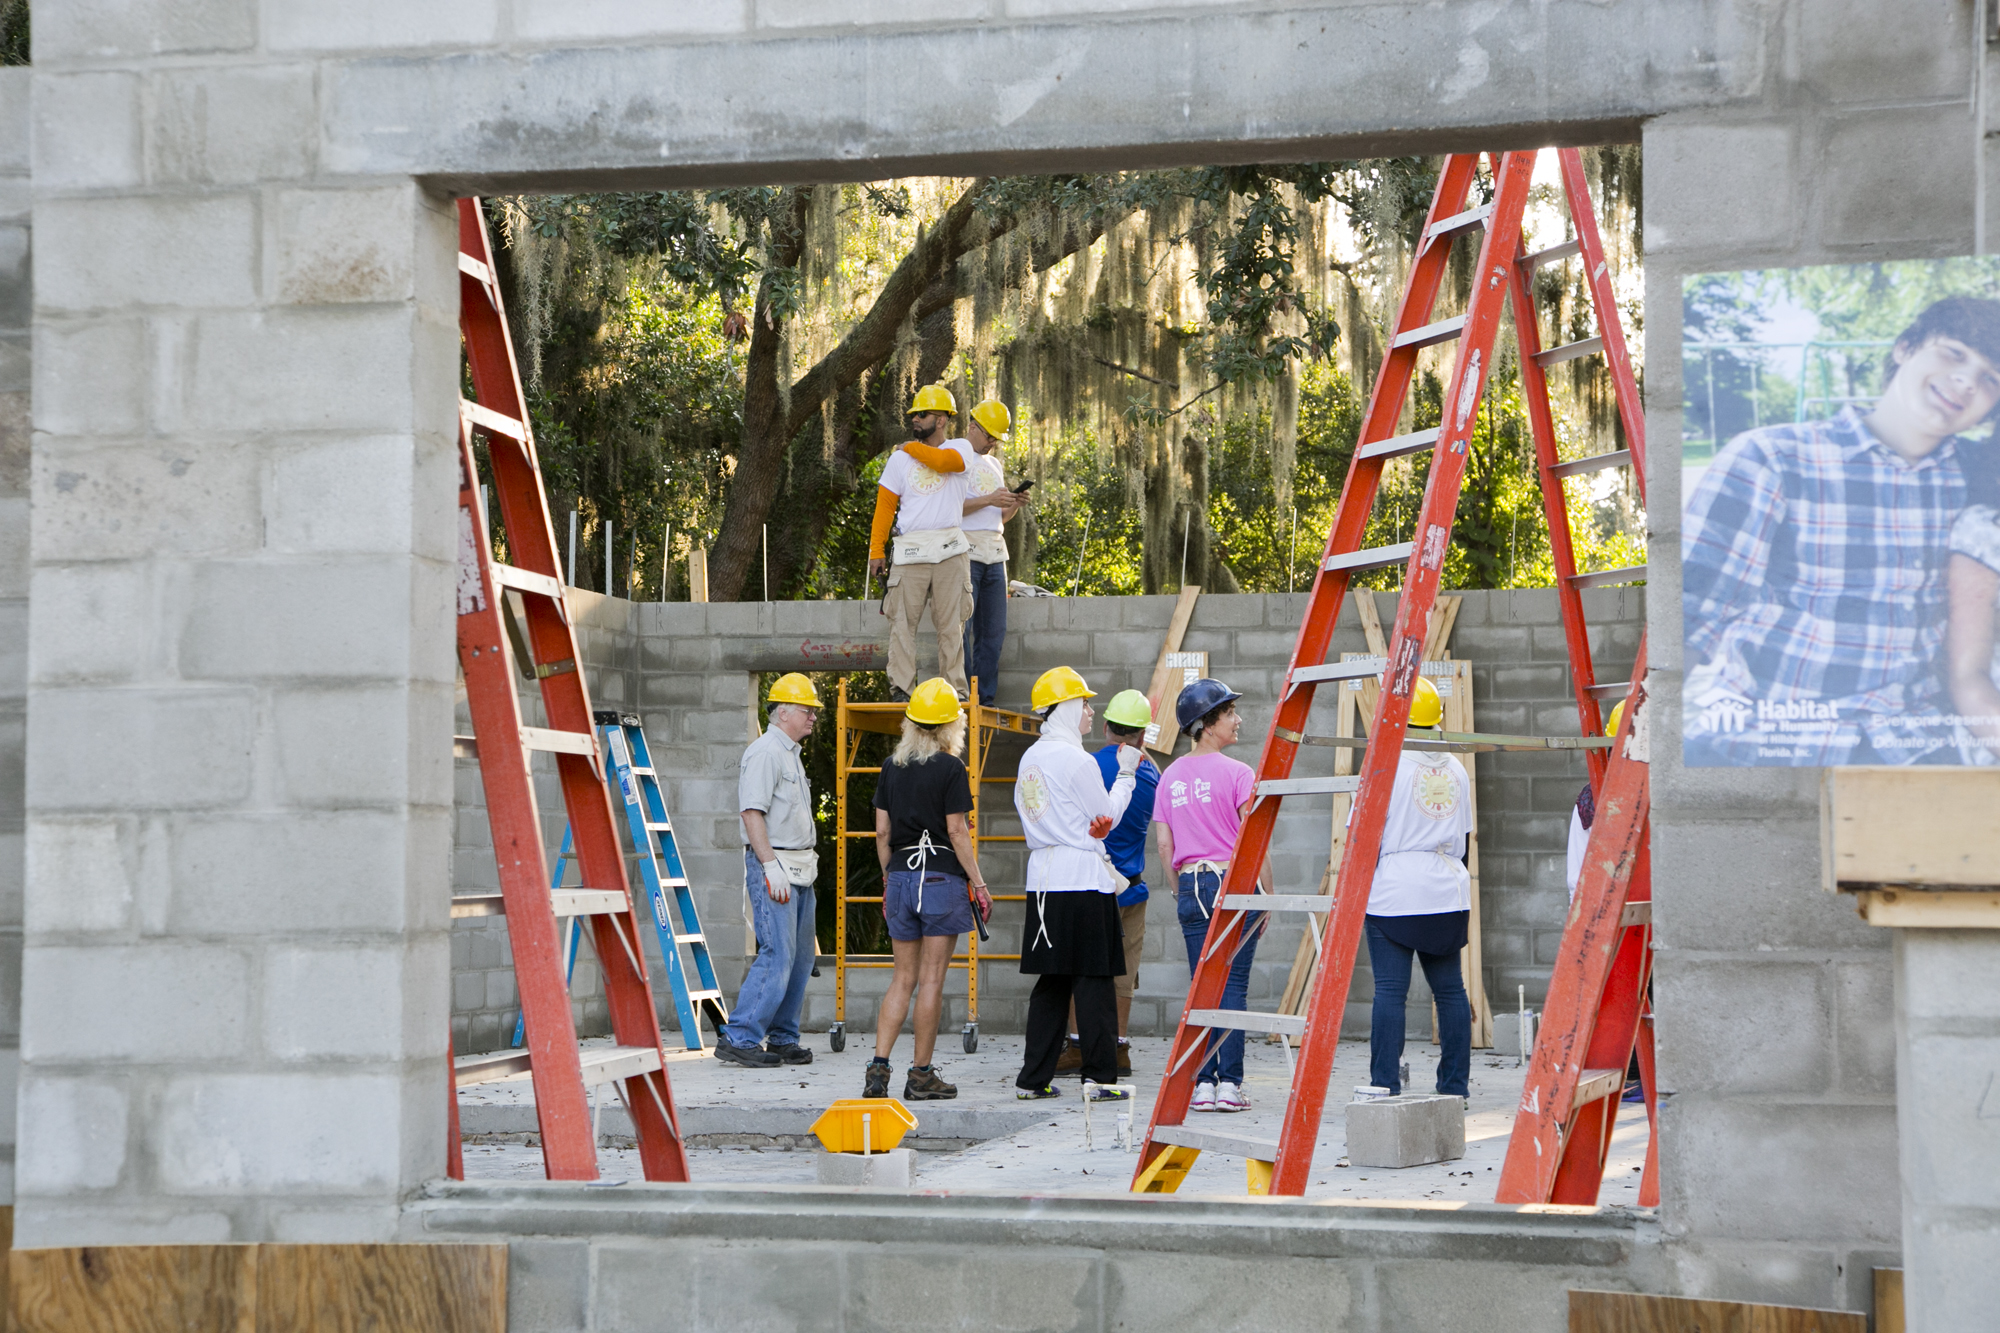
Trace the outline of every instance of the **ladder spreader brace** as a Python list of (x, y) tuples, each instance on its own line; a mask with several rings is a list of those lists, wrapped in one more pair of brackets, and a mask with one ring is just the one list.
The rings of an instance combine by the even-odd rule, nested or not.
[[(477, 401), (461, 402), (456, 600), (458, 647), (492, 834), (526, 1041), (525, 1048), (455, 1059), (449, 1096), (450, 1172), (462, 1179), (456, 1087), (525, 1076), (532, 1080), (546, 1174), (551, 1180), (597, 1179), (596, 1138), (585, 1087), (613, 1083), (634, 1123), (645, 1178), (685, 1182), (687, 1165), (597, 736), (556, 559), (555, 541), (479, 200), (459, 200), (461, 332)], [(583, 1055), (575, 1033), (556, 922), (557, 914), (587, 919), (603, 979), (613, 1036), (612, 1047)], [(552, 892), (530, 766), (532, 751), (553, 754), (585, 887)], [(508, 656), (502, 598), (517, 593), (525, 613), (524, 644), (535, 670), (547, 726), (524, 726)], [(485, 438), (510, 564), (494, 561), (478, 480), (474, 433)], [(454, 904), (454, 916), (490, 914), (492, 894)]]
[[(1174, 1190), (1202, 1150), (1244, 1156), (1251, 1192), (1301, 1196), (1307, 1184), (1429, 618), (1436, 598), (1502, 307), (1512, 301), (1523, 361), (1522, 384), (1533, 431), (1583, 738), (1600, 734), (1600, 696), (1613, 692), (1594, 681), (1579, 593), (1587, 587), (1644, 580), (1644, 567), (1578, 575), (1561, 484), (1566, 477), (1630, 463), (1643, 472), (1643, 423), (1579, 154), (1558, 150), (1576, 240), (1530, 256), (1522, 248), (1522, 222), (1538, 152), (1507, 152), (1495, 163), (1490, 203), (1473, 203), (1479, 155), (1452, 155), (1443, 167), (1323, 555), (1256, 773), (1255, 801), (1239, 835), (1194, 976), (1132, 1184), (1138, 1193)], [(1306, 734), (1317, 685), (1347, 678), (1361, 667), (1327, 661), (1337, 618), (1353, 572), (1404, 564), (1404, 583), (1386, 663), (1366, 665), (1385, 674), (1358, 777), (1292, 778), (1291, 768)], [(1229, 1028), (1298, 1034), (1292, 1086), (1278, 1140), (1252, 1138), (1185, 1125), (1200, 1056)], [(1327, 913), (1313, 988), (1304, 1019), (1220, 1010), (1226, 974), (1256, 910)], [(1605, 791), (1592, 844), (1596, 893), (1612, 922), (1593, 917), (1593, 941), (1617, 929), (1640, 955), (1644, 937), (1626, 928), (1623, 890), (1643, 874), (1644, 783), (1631, 777), (1645, 757), (1625, 740), (1640, 721), (1641, 691), (1620, 685), (1616, 694), (1633, 693), (1606, 786), (1604, 749), (1583, 743), (1594, 781)], [(1259, 893), (1258, 885), (1283, 797), (1339, 791), (1357, 794), (1332, 898)], [(1544, 367), (1587, 354), (1607, 359), (1629, 448), (1590, 459), (1558, 463)], [(1572, 257), (1583, 260), (1600, 333), (1595, 337), (1544, 351), (1536, 333), (1528, 280), (1538, 266)], [(1567, 1035), (1545, 1020), (1542, 1043), (1566, 1039), (1569, 1050), (1592, 1050), (1593, 1029), (1603, 1028), (1606, 1046), (1633, 1027), (1598, 1021), (1598, 1008), (1629, 977), (1587, 971), (1568, 951), (1578, 927), (1574, 911), (1551, 995), (1570, 994)], [(1427, 449), (1432, 456), (1422, 511), (1410, 541), (1372, 549), (1362, 547), (1385, 461)], [(1443, 398), (1444, 420), (1435, 428), (1396, 434), (1421, 348), (1456, 340), (1458, 349)], [(1536, 1147), (1553, 1158), (1557, 1139), (1599, 1151), (1590, 1187), (1593, 1198), (1609, 1133), (1575, 1132), (1566, 1117), (1581, 1078), (1575, 1060), (1549, 1058), (1544, 1113), (1560, 1109)], [(1433, 320), (1453, 236), (1484, 231), (1465, 314)], [(1621, 859), (1596, 855), (1615, 841), (1642, 849)]]

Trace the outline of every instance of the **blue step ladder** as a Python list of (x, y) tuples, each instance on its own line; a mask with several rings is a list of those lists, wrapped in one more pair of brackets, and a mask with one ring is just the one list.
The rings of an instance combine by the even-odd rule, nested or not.
[[(641, 884), (648, 896), (684, 1044), (689, 1052), (704, 1053), (709, 1049), (699, 1020), (705, 1015), (717, 1031), (729, 1020), (727, 1010), (639, 716), (600, 709), (593, 714), (607, 760), (607, 782), (615, 803), (623, 806)], [(573, 856), (571, 830), (566, 826), (552, 879), (552, 889), (559, 889)], [(565, 958), (566, 976), (572, 978), (581, 934), (581, 919), (571, 919)], [(692, 986), (683, 948), (690, 954), (699, 986)], [(667, 903), (670, 893), (681, 924), (677, 931)], [(525, 1036), (518, 1018), (513, 1044), (519, 1047)]]

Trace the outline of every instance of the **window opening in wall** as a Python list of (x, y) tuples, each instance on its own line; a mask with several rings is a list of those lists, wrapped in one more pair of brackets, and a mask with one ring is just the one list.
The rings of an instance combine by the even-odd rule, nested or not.
[[(991, 397), (1011, 409), (1005, 478), (1035, 483), (1031, 501), (1004, 526), (1008, 577), (1027, 594), (1067, 582), (1072, 596), (1290, 590), (1297, 577), (1294, 526), (1323, 541), (1353, 453), (1389, 319), (1418, 246), (1441, 158), (1397, 159), (1045, 177), (916, 178), (848, 184), (485, 199), (552, 512), (572, 515), (566, 561), (572, 585), (624, 572), (625, 586), (593, 588), (641, 602), (688, 601), (699, 565), (709, 600), (849, 600), (863, 595), (876, 484), (918, 386), (943, 384), (963, 409)], [(1514, 344), (1502, 328), (1445, 571), (1448, 588), (1546, 587), (1554, 577)], [(1044, 1107), (1011, 1099), (1019, 1036), (1003, 1041), (989, 1016), (978, 1054), (953, 1052), (954, 1076), (993, 1108), (989, 1134), (925, 1168), (925, 1183), (1124, 1188), (1132, 1159), (1109, 1160), (1119, 1129), (1096, 1129), (1091, 1152), (1050, 1146), (1082, 1111), (1073, 1094)], [(718, 1153), (709, 1179), (810, 1179), (810, 1158), (726, 1151), (726, 1108), (705, 1120), (690, 1090), (708, 1082), (738, 1105), (766, 1090), (801, 1113), (855, 1092), (871, 1044), (858, 1021), (845, 1056), (824, 1050), (817, 1061), (780, 1073), (675, 1065), (696, 1148)], [(1468, 1158), (1366, 1178), (1325, 1143), (1307, 1197), (1490, 1197), (1519, 1085), (1514, 1058), (1478, 1051)], [(1608, 469), (1568, 493), (1586, 570), (1644, 564), (1642, 509), (1625, 470)], [(1558, 446), (1565, 461), (1615, 451), (1623, 431), (1599, 362), (1581, 357), (1552, 369)], [(1628, 324), (1638, 307), (1636, 148), (1585, 152)], [(838, 827), (831, 706), (803, 750), (820, 846), (818, 925), (825, 946), (836, 935), (831, 878)], [(1426, 456), (1391, 462), (1366, 545), (1405, 539), (1429, 477)], [(1590, 310), (1578, 273), (1537, 269), (1533, 300), (1556, 342), (1586, 336)], [(1247, 1061), (1254, 1120), (1278, 1113), (1290, 1049), (1252, 1038)], [(1451, 347), (1422, 355), (1403, 428), (1415, 433), (1440, 421)], [(1526, 225), (1532, 249), (1567, 240), (1553, 175), (1536, 177)], [(1465, 308), (1479, 233), (1454, 239), (1440, 318)], [(887, 701), (885, 677), (815, 675), (822, 697)], [(506, 1143), (469, 1145), (468, 1175), (514, 1171)], [(1168, 1041), (1133, 1039), (1134, 1079), (1157, 1082)], [(879, 917), (849, 911), (849, 940), (887, 948)], [(1341, 1049), (1336, 1078), (1366, 1083), (1365, 1043)], [(1400, 565), (1357, 574), (1357, 588), (1396, 588)], [(1172, 932), (1173, 898), (1155, 888), (1152, 930)], [(849, 763), (877, 766), (890, 738), (869, 738)], [(1291, 958), (1297, 925), (1265, 945), (1265, 957)], [(1193, 1177), (1185, 1188), (1242, 1191), (1239, 1168), (1222, 1182)], [(1644, 1154), (1622, 1115), (1613, 1152)], [(734, 781), (708, 745), (709, 780)]]

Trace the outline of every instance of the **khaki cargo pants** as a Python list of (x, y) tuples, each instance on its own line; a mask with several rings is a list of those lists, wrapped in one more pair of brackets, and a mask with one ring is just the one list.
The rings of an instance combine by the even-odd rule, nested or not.
[(964, 660), (964, 623), (972, 607), (969, 553), (962, 553), (933, 564), (902, 564), (893, 566), (888, 575), (883, 607), (891, 622), (887, 671), (892, 685), (908, 694), (916, 684), (915, 630), (928, 599), (938, 641), (939, 672), (964, 698), (968, 688)]

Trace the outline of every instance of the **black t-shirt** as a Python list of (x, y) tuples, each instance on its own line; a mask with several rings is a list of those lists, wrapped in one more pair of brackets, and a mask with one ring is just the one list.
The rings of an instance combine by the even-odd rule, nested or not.
[(966, 767), (961, 760), (947, 753), (939, 753), (920, 763), (905, 765), (885, 762), (877, 780), (873, 805), (888, 813), (890, 824), (891, 870), (914, 869), (905, 863), (927, 829), (933, 849), (923, 864), (929, 869), (964, 877), (966, 873), (951, 848), (945, 816), (969, 813), (973, 808)]
[(1960, 440), (1957, 457), (1967, 484), (1967, 503), (2000, 507), (2000, 435), (1971, 443)]

